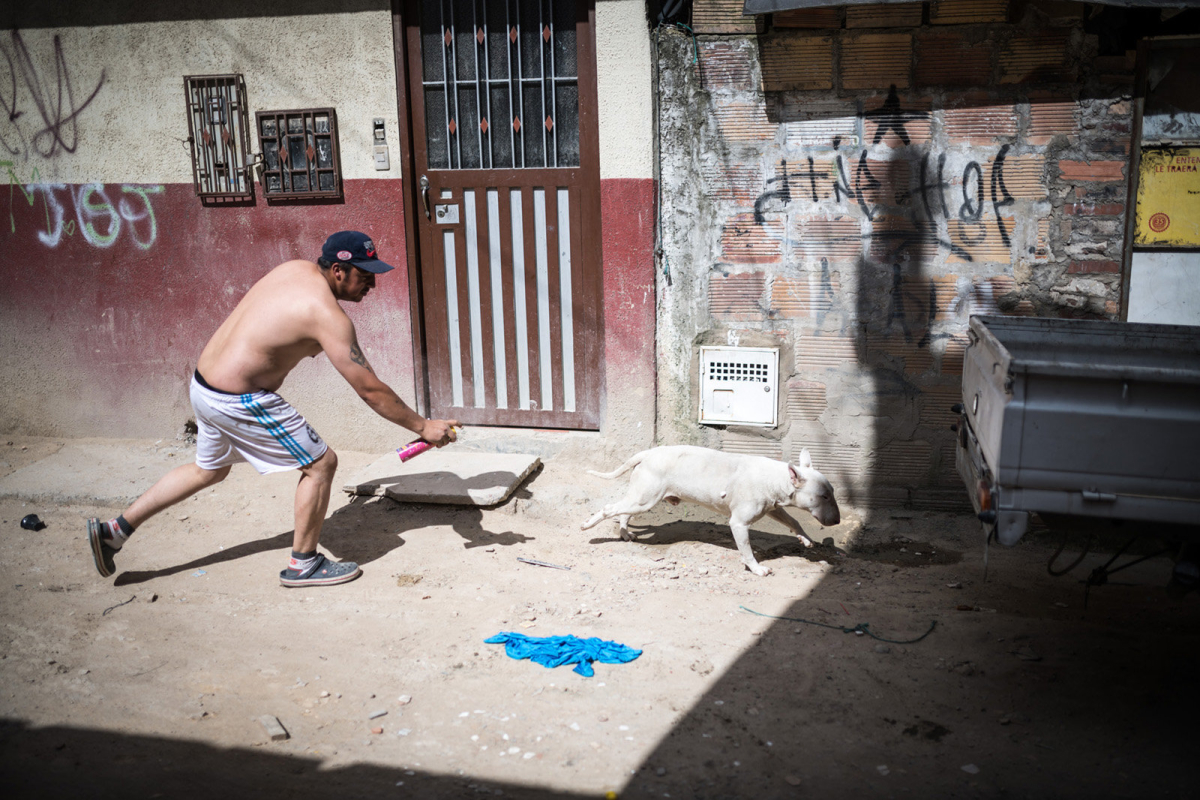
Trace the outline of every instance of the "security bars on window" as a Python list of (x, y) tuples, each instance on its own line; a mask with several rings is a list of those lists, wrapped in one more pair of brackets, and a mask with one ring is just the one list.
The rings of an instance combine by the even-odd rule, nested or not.
[(263, 155), (261, 181), (267, 201), (283, 199), (340, 199), (342, 195), (336, 114), (333, 108), (257, 112), (256, 121)]
[(426, 4), (421, 26), (427, 153), (430, 169), (479, 169), (579, 167), (579, 102), (574, 3), (549, 0), (443, 0)]
[(254, 196), (252, 177), (249, 170), (248, 120), (245, 85), (241, 74), (184, 77), (194, 186), (196, 193), (206, 204), (232, 203), (252, 200)]

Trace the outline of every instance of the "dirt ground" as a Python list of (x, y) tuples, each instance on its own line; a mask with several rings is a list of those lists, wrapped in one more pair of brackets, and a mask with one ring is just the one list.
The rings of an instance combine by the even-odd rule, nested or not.
[[(1166, 596), (1170, 560), (1153, 558), (1086, 592), (1081, 579), (1110, 556), (1096, 551), (1065, 578), (1046, 573), (1059, 538), (1049, 531), (1031, 533), (1014, 548), (990, 548), (985, 579), (983, 535), (972, 516), (883, 509), (845, 513), (842, 525), (826, 530), (798, 512), (810, 535), (836, 543), (806, 551), (777, 523), (766, 519), (753, 526), (752, 544), (775, 574), (760, 579), (743, 570), (726, 525), (701, 508), (665, 506), (634, 520), (639, 542), (622, 542), (612, 522), (581, 533), (579, 523), (624, 485), (583, 476), (578, 455), (553, 458), (500, 508), (475, 509), (334, 497), (321, 542), (327, 554), (363, 564), (363, 578), (339, 587), (290, 591), (277, 583), (290, 544), (293, 474), (260, 477), (239, 465), (228, 480), (146, 523), (118, 557), (116, 578), (99, 578), (83, 537), (86, 516), (112, 517), (121, 509), (0, 501), (3, 627), (0, 631), (0, 778), (9, 797), (526, 797), (819, 798), (862, 797), (1193, 797), (1200, 771), (1196, 764), (1200, 598)], [(511, 658), (485, 638), (502, 632), (599, 637), (643, 650), (632, 663), (595, 665), (594, 678)], [(0, 436), (0, 477), (55, 451), (61, 441)], [(376, 454), (342, 453), (342, 478), (373, 461)], [(276, 717), (289, 736), (275, 742), (259, 719)], [(38, 513), (48, 526), (34, 533), (17, 524), (25, 514)], [(558, 569), (521, 563), (518, 557), (569, 567)]]

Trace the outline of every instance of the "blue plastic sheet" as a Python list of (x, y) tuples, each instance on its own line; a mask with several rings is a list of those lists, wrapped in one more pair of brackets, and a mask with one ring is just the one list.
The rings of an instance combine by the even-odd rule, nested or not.
[(577, 664), (573, 671), (585, 677), (594, 676), (592, 662), (611, 663), (625, 663), (636, 659), (643, 652), (624, 645), (594, 637), (583, 639), (573, 636), (530, 637), (516, 632), (503, 632), (489, 638), (484, 642), (494, 644), (504, 644), (508, 656), (515, 659), (529, 659), (548, 668), (552, 668), (567, 664)]

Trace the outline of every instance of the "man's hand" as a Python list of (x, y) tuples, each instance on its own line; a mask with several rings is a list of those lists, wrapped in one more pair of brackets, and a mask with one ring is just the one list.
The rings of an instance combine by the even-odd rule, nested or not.
[(459, 422), (455, 420), (427, 419), (419, 433), (422, 439), (440, 448), (456, 440), (455, 428), (459, 426)]

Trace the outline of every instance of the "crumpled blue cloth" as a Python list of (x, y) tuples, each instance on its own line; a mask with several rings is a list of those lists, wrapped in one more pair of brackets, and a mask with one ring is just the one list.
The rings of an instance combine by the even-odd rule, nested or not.
[(486, 639), (484, 643), (505, 644), (507, 656), (518, 660), (527, 658), (548, 668), (574, 663), (576, 667), (573, 671), (585, 677), (593, 677), (592, 662), (611, 663), (625, 663), (636, 659), (643, 652), (621, 644), (593, 637), (584, 639), (573, 636), (530, 637), (516, 632), (503, 632)]

